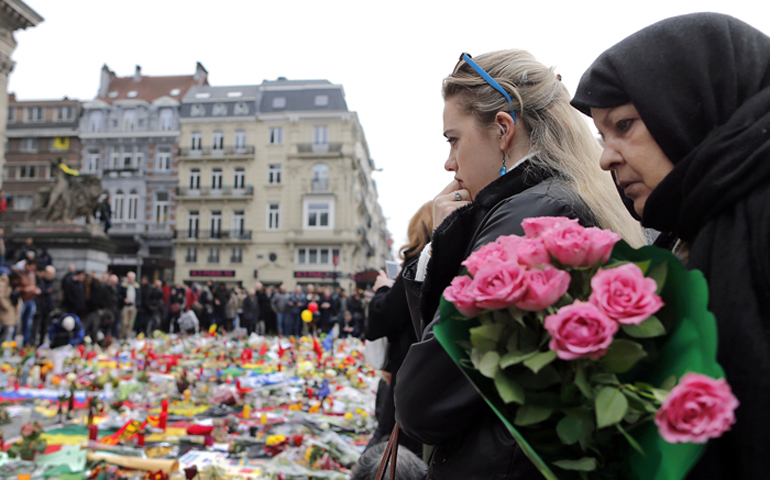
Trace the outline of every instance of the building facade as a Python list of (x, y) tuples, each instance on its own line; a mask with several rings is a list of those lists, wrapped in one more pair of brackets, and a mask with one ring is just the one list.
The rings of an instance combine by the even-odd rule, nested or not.
[[(13, 35), (13, 31), (34, 27), (44, 19), (21, 0), (0, 0), (0, 93), (0, 141), (0, 145), (6, 145), (5, 131), (6, 130), (8, 99), (6, 94), (7, 90), (8, 78), (16, 63), (10, 58), (17, 45)], [(0, 150), (0, 169), (4, 167), (5, 161), (4, 152)], [(0, 179), (0, 189), (2, 186), (2, 179)]]
[(207, 72), (199, 62), (194, 74), (186, 76), (145, 76), (138, 65), (133, 76), (119, 78), (106, 65), (102, 67), (99, 91), (95, 99), (84, 103), (80, 126), (82, 171), (100, 176), (105, 193), (109, 194), (114, 223), (108, 235), (117, 242), (117, 251), (110, 259), (110, 269), (119, 274), (134, 270), (153, 279), (171, 279), (174, 267), (174, 246), (172, 239), (176, 217), (176, 194), (180, 129), (179, 114), (181, 100), (192, 87), (207, 84)]
[(283, 78), (253, 86), (225, 87), (193, 87), (182, 100), (176, 247), (176, 280), (187, 282), (214, 280), (250, 285), (257, 280), (267, 284), (284, 284), (291, 288), (296, 284), (315, 283), (353, 287), (365, 272), (378, 270), (390, 256), (390, 241), (371, 175), (373, 167), (362, 128), (355, 113), (348, 110), (342, 86), (323, 80), (291, 81)]
[(8, 199), (8, 211), (3, 219), (4, 223), (15, 223), (25, 221), (35, 195), (40, 189), (49, 188), (53, 184), (57, 160), (63, 159), (70, 168), (76, 169), (80, 168), (80, 141), (78, 135), (78, 128), (80, 112), (80, 102), (68, 99), (45, 101), (17, 101), (13, 93), (8, 96), (6, 165), (3, 171), (5, 193)]

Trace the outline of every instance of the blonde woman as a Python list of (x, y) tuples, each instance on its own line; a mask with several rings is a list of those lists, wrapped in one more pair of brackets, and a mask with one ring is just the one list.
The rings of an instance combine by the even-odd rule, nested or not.
[(451, 147), (444, 168), (455, 173), (454, 179), (434, 200), (434, 231), (430, 248), (424, 251), (422, 260), (431, 255), (425, 272), (416, 271), (415, 281), (424, 275), (419, 302), (421, 321), (425, 327), (421, 342), (412, 345), (401, 368), (395, 396), (397, 421), (404, 432), (434, 448), (426, 459), (431, 479), (512, 478), (541, 478), (519, 450), (510, 435), (433, 337), (432, 328), (441, 294), (461, 268), (461, 262), (474, 250), (502, 235), (523, 234), (520, 221), (531, 216), (562, 216), (580, 219), (580, 223), (614, 230), (635, 247), (644, 243), (640, 226), (627, 215), (610, 175), (597, 166), (601, 150), (585, 122), (569, 104), (570, 96), (554, 71), (535, 60), (526, 50), (507, 50), (478, 56), (462, 55), (452, 74), (444, 82), (444, 134)]

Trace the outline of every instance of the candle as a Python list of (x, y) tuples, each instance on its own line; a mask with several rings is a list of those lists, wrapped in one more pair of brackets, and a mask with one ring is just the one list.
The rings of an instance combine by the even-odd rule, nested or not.
[(243, 418), (250, 418), (251, 410), (251, 406), (247, 404), (245, 404), (243, 408)]
[(98, 429), (96, 425), (92, 424), (88, 426), (89, 434), (89, 440), (96, 441), (97, 441), (98, 435)]
[(168, 416), (167, 412), (164, 411), (160, 413), (158, 427), (164, 431), (166, 430), (167, 426), (167, 416)]
[(145, 445), (145, 431), (144, 429), (140, 429), (137, 434), (137, 446), (140, 447), (144, 447)]
[(168, 411), (168, 406), (169, 404), (168, 399), (164, 398), (161, 402), (161, 410), (163, 413), (167, 413)]
[(186, 389), (183, 393), (185, 402), (190, 402), (191, 396), (191, 391), (188, 389)]

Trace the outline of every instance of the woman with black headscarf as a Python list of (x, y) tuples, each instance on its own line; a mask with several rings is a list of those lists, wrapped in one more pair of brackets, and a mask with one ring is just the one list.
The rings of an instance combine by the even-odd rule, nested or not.
[(614, 172), (619, 186), (645, 225), (663, 232), (655, 244), (674, 249), (689, 268), (701, 270), (709, 282), (709, 305), (717, 320), (719, 335), (719, 360), (740, 403), (732, 430), (709, 444), (708, 450), (687, 478), (698, 479), (756, 479), (770, 476), (770, 358), (770, 183), (770, 37), (739, 20), (722, 14), (704, 13), (670, 18), (641, 30), (604, 52), (583, 76), (571, 104), (592, 117), (606, 145), (600, 162), (603, 168)]

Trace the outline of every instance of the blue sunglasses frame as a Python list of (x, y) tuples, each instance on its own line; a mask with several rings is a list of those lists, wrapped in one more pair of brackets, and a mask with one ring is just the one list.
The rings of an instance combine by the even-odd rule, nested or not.
[[(512, 103), (512, 100), (510, 96), (501, 85), (488, 74), (485, 70), (472, 60), (472, 58), (470, 54), (463, 52), (460, 57), (460, 60), (464, 61), (476, 71), (482, 79), (484, 79), (487, 83), (504, 96), (508, 103)], [(514, 124), (516, 124), (516, 115), (514, 110), (511, 110), (510, 113), (513, 119)]]

